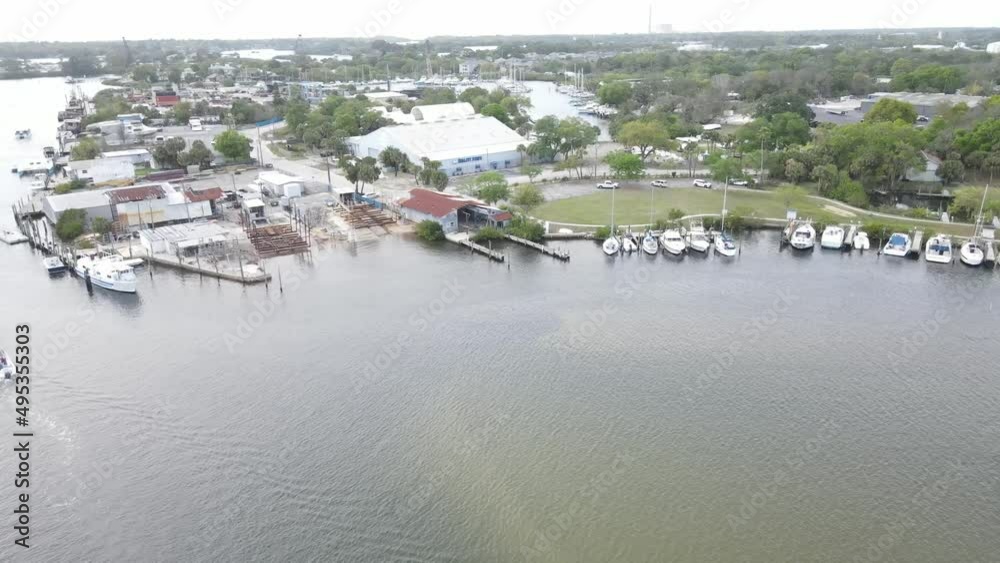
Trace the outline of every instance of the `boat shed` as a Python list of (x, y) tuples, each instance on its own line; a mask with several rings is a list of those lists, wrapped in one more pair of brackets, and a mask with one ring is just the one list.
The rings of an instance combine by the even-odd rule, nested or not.
[(146, 229), (139, 231), (140, 244), (146, 252), (153, 254), (169, 254), (174, 255), (189, 254), (198, 250), (225, 245), (228, 241), (244, 239), (242, 230), (229, 228), (214, 222), (200, 222), (186, 224), (165, 226), (152, 229)]
[(400, 212), (403, 217), (414, 222), (429, 220), (438, 222), (446, 233), (456, 232), (461, 225), (475, 227), (488, 226), (506, 227), (513, 218), (512, 214), (474, 199), (456, 194), (439, 192), (420, 188), (410, 190), (410, 198), (400, 203)]

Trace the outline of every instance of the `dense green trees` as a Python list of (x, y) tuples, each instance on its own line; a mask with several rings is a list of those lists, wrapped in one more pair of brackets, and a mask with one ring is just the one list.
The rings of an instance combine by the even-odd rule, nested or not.
[[(956, 190), (954, 199), (949, 207), (949, 214), (953, 220), (974, 223), (984, 198), (984, 188), (968, 187)], [(984, 214), (987, 220), (994, 216), (1000, 216), (1000, 193), (992, 189), (986, 202)]]
[(634, 180), (641, 178), (645, 173), (645, 166), (643, 160), (639, 156), (627, 151), (615, 151), (608, 154), (605, 158), (605, 161), (609, 166), (613, 177), (621, 179)]
[(56, 233), (61, 240), (65, 242), (71, 242), (81, 235), (85, 231), (87, 219), (87, 215), (85, 210), (77, 209), (68, 209), (62, 213), (56, 223), (55, 228)]
[(199, 140), (195, 140), (187, 151), (177, 154), (177, 163), (182, 166), (196, 165), (203, 169), (210, 167), (214, 157), (212, 151), (207, 147), (203, 141)]
[(897, 68), (896, 64), (900, 64), (898, 60), (893, 69), (892, 88), (897, 91), (941, 92), (948, 93), (953, 93), (964, 85), (963, 74), (958, 68), (939, 64), (923, 64), (909, 71), (905, 70), (911, 64), (902, 64)]
[(597, 97), (602, 104), (618, 107), (624, 105), (630, 98), (632, 91), (632, 87), (630, 83), (621, 81), (614, 81), (603, 84), (598, 88)]
[(495, 171), (489, 171), (478, 176), (473, 182), (471, 186), (472, 193), (481, 200), (489, 204), (493, 204), (499, 201), (509, 199), (510, 193), (508, 182), (502, 173)]
[(678, 146), (677, 142), (672, 139), (666, 129), (654, 122), (637, 120), (624, 123), (618, 131), (616, 139), (627, 148), (635, 148), (639, 150), (639, 156), (645, 161), (655, 150), (676, 150)]
[(221, 154), (231, 161), (245, 161), (249, 159), (251, 151), (251, 143), (250, 139), (235, 130), (227, 130), (215, 137), (213, 141), (213, 147)]
[(870, 122), (889, 121), (901, 121), (908, 124), (914, 124), (918, 116), (916, 111), (912, 104), (890, 98), (882, 98), (873, 106), (865, 116), (865, 120)]
[(545, 202), (544, 196), (539, 188), (533, 184), (522, 184), (515, 187), (510, 198), (511, 203), (526, 210), (530, 210)]
[(95, 138), (83, 138), (74, 145), (72, 147), (70, 157), (71, 155), (71, 160), (88, 160), (96, 158), (101, 155), (101, 146)]
[(387, 146), (379, 155), (379, 162), (385, 167), (392, 168), (394, 172), (394, 176), (398, 176), (400, 170), (406, 171), (411, 162), (408, 156), (398, 148), (391, 146)]
[(740, 129), (736, 134), (736, 138), (745, 152), (750, 152), (760, 148), (762, 141), (764, 149), (771, 150), (782, 149), (805, 144), (811, 139), (811, 132), (808, 122), (799, 115), (793, 112), (785, 112), (767, 116), (759, 117)]
[(600, 132), (599, 128), (574, 117), (562, 119), (552, 116), (545, 116), (537, 121), (534, 128), (536, 139), (527, 149), (530, 156), (537, 161), (546, 162), (552, 162), (558, 154), (568, 159), (570, 154), (578, 150), (583, 149), (595, 143)]
[(419, 237), (427, 241), (436, 241), (443, 240), (445, 236), (442, 226), (437, 221), (429, 220), (420, 221), (416, 226), (416, 232)]
[(151, 153), (158, 167), (164, 169), (180, 168), (181, 155), (186, 147), (186, 141), (180, 137), (170, 137), (161, 144), (155, 147)]

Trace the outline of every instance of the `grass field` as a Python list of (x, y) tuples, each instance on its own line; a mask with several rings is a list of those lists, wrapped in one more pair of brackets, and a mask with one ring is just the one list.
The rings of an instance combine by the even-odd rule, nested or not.
[[(874, 221), (922, 227), (926, 230), (958, 235), (969, 235), (972, 228), (938, 223), (932, 224), (915, 222), (903, 217), (891, 219), (856, 213), (845, 208), (800, 195), (787, 202), (784, 194), (767, 191), (738, 190), (729, 192), (727, 206), (730, 213), (767, 218), (784, 218), (788, 207), (796, 209), (800, 218), (810, 218), (822, 223), (831, 222), (859, 222)], [(562, 199), (545, 203), (533, 211), (532, 215), (540, 219), (563, 223), (601, 225), (610, 223), (611, 191), (607, 190), (577, 197)], [(686, 215), (718, 213), (722, 208), (723, 191), (698, 188), (670, 188), (654, 190), (653, 220), (666, 219), (670, 209), (681, 209)], [(615, 195), (615, 223), (619, 225), (636, 225), (650, 223), (650, 193), (648, 189), (620, 189)]]

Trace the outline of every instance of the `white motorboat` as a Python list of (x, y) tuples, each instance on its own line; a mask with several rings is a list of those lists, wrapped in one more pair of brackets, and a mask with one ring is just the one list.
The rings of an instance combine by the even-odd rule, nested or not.
[(891, 256), (904, 257), (908, 255), (911, 249), (911, 239), (909, 235), (904, 233), (893, 233), (886, 244), (883, 249), (884, 254)]
[(703, 253), (707, 252), (711, 245), (710, 241), (705, 232), (704, 227), (700, 224), (696, 224), (691, 226), (687, 234), (687, 242), (689, 247), (693, 250)]
[(667, 229), (661, 234), (660, 243), (664, 250), (670, 254), (675, 255), (682, 255), (686, 249), (686, 244), (678, 229)]
[(972, 267), (977, 267), (983, 264), (985, 257), (984, 251), (980, 244), (974, 239), (964, 242), (960, 248), (960, 259), (962, 263)]
[(25, 235), (8, 229), (0, 230), (0, 240), (9, 245), (13, 245), (23, 243), (29, 240)]
[(613, 256), (619, 252), (621, 248), (621, 244), (619, 240), (616, 236), (611, 236), (605, 240), (602, 246), (604, 253), (609, 256)]
[(132, 267), (125, 263), (121, 256), (112, 256), (108, 257), (81, 257), (76, 260), (75, 272), (84, 279), (89, 278), (93, 284), (110, 291), (125, 293), (135, 293), (137, 280)]
[(948, 264), (952, 262), (953, 251), (951, 239), (943, 235), (936, 235), (928, 240), (925, 246), (925, 260), (932, 263), (937, 263)]
[(31, 138), (31, 129), (26, 129), (24, 130), (16, 130), (15, 135), (16, 140), (26, 140)]
[(835, 225), (830, 225), (824, 228), (821, 238), (821, 247), (828, 249), (842, 249), (844, 244), (845, 232), (842, 227)]
[(60, 258), (55, 256), (51, 256), (43, 259), (42, 264), (50, 275), (57, 275), (65, 272), (67, 268)]
[(637, 251), (639, 247), (638, 242), (635, 237), (630, 231), (623, 236), (622, 245), (622, 250), (627, 253), (632, 253)]
[(737, 253), (737, 247), (731, 236), (727, 233), (721, 232), (714, 236), (714, 247), (716, 252), (721, 255), (727, 257), (734, 257)]
[(4, 382), (11, 380), (15, 372), (14, 366), (10, 358), (3, 349), (0, 349), (0, 376)]
[(659, 244), (657, 239), (650, 230), (647, 230), (642, 240), (641, 248), (646, 254), (653, 255), (659, 254)]
[(816, 233), (814, 227), (809, 223), (801, 223), (794, 227), (788, 238), (789, 242), (793, 249), (800, 250), (809, 250), (814, 249)]
[(869, 238), (867, 233), (863, 231), (858, 231), (855, 235), (853, 243), (854, 248), (858, 250), (870, 250), (870, 243)]

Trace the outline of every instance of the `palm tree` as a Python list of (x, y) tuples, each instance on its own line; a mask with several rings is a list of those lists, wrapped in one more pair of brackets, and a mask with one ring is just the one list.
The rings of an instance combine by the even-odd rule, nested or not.
[(694, 177), (694, 172), (695, 160), (700, 148), (696, 142), (690, 142), (683, 146), (683, 154), (687, 160), (688, 166), (689, 177)]

